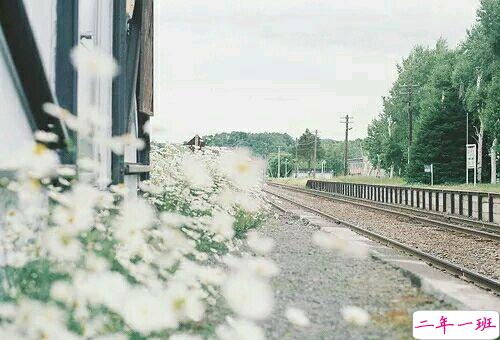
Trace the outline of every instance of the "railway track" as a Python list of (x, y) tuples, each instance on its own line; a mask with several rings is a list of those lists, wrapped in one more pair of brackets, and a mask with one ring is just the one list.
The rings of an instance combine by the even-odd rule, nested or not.
[[(446, 271), (466, 281), (471, 282), (482, 288), (493, 291), (495, 294), (500, 295), (500, 281), (488, 277), (443, 259), (409, 246), (391, 238), (382, 235), (345, 221), (339, 219), (329, 214), (291, 199), (280, 194), (264, 189), (265, 192), (282, 200), (293, 204), (307, 211), (311, 212), (345, 226), (354, 231), (365, 236), (370, 239), (383, 244), (393, 247), (418, 258), (423, 261), (431, 265)], [(286, 212), (288, 210), (275, 202), (268, 200), (270, 204), (282, 212)]]
[[(305, 189), (269, 182), (266, 184), (279, 188), (299, 192), (315, 196), (356, 205), (375, 210), (408, 218), (436, 226), (445, 229), (486, 238), (491, 240), (500, 241), (500, 226), (489, 223), (451, 216), (447, 216), (438, 213), (427, 211), (422, 211), (412, 208), (392, 205), (385, 203), (371, 201), (363, 199), (340, 196), (333, 194), (310, 189)], [(449, 223), (453, 221), (456, 223)]]

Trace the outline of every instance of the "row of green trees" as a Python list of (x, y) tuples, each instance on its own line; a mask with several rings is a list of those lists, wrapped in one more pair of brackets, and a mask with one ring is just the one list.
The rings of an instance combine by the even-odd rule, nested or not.
[[(322, 139), (318, 136), (317, 145), (317, 160), (316, 165), (317, 169), (321, 169), (321, 163), (325, 160), (325, 171), (340, 174), (344, 172), (344, 152), (345, 142), (328, 139)], [(315, 133), (313, 133), (308, 128), (300, 137), (298, 141), (298, 159), (301, 169), (305, 169), (312, 170), (314, 166), (314, 147)], [(362, 157), (363, 140), (357, 139), (349, 142), (348, 155), (348, 159)]]
[[(387, 96), (383, 98), (383, 112), (370, 124), (365, 142), (365, 148), (373, 164), (378, 164), (389, 172), (402, 175), (410, 182), (428, 182), (428, 175), (423, 172), (423, 164), (434, 164), (435, 172), (435, 183), (463, 182), (465, 177), (465, 143), (475, 143), (478, 147), (478, 181), (483, 180), (491, 165), (492, 179), (495, 180), (497, 175), (496, 164), (497, 141), (500, 136), (500, 66), (499, 62), (500, 48), (500, 0), (482, 0), (475, 25), (466, 33), (466, 39), (455, 49), (448, 48), (445, 39), (440, 39), (432, 49), (417, 45), (401, 64), (397, 65), (398, 77)], [(410, 144), (409, 133), (410, 124), (409, 111), (413, 119), (413, 139)], [(466, 142), (467, 125), (470, 136)]]
[(295, 141), (291, 136), (286, 133), (269, 132), (257, 133), (252, 133), (237, 131), (226, 132), (205, 136), (203, 138), (208, 146), (225, 147), (244, 147), (249, 149), (256, 155), (264, 158), (272, 153), (277, 152), (279, 146), (280, 147), (286, 150), (294, 147)]
[[(297, 166), (302, 171), (312, 171), (314, 167), (314, 143), (316, 136), (311, 130), (306, 129), (297, 141), (289, 135), (285, 133), (256, 133), (238, 132), (220, 133), (202, 137), (208, 146), (229, 147), (248, 147), (255, 155), (268, 159), (268, 174), (273, 177), (278, 177), (278, 168), (280, 169), (280, 177), (287, 177), (293, 174)], [(325, 161), (324, 168), (326, 172), (333, 172), (337, 174), (343, 173), (344, 161), (344, 142), (327, 139), (322, 139), (318, 136), (316, 148), (317, 156), (316, 169), (320, 171), (322, 162)], [(349, 142), (349, 151), (348, 158), (354, 158), (361, 157), (363, 141), (360, 139)], [(279, 155), (280, 161), (280, 168), (278, 165), (278, 149), (280, 149)]]

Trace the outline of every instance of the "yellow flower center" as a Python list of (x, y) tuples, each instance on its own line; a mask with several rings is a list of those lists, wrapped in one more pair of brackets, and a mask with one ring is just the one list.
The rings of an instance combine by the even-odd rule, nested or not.
[(29, 183), (31, 184), (32, 188), (37, 190), (41, 188), (41, 184), (39, 180), (34, 178), (30, 178), (30, 182)]
[(180, 310), (184, 307), (186, 302), (185, 298), (178, 298), (174, 300), (174, 309), (176, 310)]
[(45, 145), (38, 143), (36, 143), (34, 150), (34, 154), (37, 155), (41, 155), (46, 152), (47, 149)]
[(64, 246), (68, 246), (69, 245), (71, 241), (71, 237), (68, 235), (62, 235), (61, 238), (61, 242)]
[(241, 173), (247, 173), (250, 168), (250, 166), (248, 162), (244, 162), (237, 164), (237, 171)]

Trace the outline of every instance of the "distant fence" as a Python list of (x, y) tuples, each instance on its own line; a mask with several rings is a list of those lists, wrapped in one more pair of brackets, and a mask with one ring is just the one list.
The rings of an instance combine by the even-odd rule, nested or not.
[(483, 192), (447, 190), (413, 187), (348, 183), (334, 182), (314, 180), (308, 180), (306, 186), (311, 189), (347, 196), (385, 203), (408, 206), (428, 210), (470, 217), (481, 221), (485, 221), (495, 223), (500, 223), (500, 194)]

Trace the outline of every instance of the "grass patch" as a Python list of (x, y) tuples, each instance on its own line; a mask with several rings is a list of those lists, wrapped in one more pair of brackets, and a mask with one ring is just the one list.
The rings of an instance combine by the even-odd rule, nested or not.
[(301, 187), (305, 187), (308, 179), (306, 178), (294, 178), (288, 177), (290, 178), (284, 178), (276, 179), (278, 178), (273, 178), (267, 179), (271, 182), (293, 186)]

